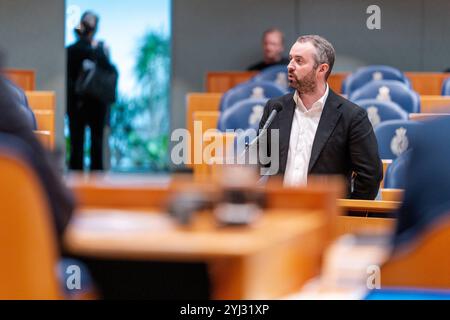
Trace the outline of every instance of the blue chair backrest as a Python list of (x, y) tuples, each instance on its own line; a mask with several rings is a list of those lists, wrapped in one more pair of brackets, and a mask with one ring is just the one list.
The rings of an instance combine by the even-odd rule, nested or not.
[(355, 101), (355, 103), (366, 110), (370, 121), (372, 124), (373, 128), (375, 128), (381, 123), (385, 121), (392, 120), (408, 120), (408, 113), (402, 109), (399, 105), (394, 102), (390, 101), (381, 101), (374, 99), (364, 99)]
[(372, 81), (387, 80), (396, 80), (405, 83), (409, 87), (411, 86), (409, 81), (401, 71), (395, 68), (389, 66), (381, 65), (373, 65), (360, 68), (350, 75), (343, 81), (341, 90), (343, 94), (349, 95), (361, 87)]
[(450, 95), (450, 77), (446, 79), (445, 79), (442, 86), (442, 95), (448, 95), (446, 96)]
[(395, 159), (409, 149), (413, 148), (416, 137), (422, 125), (423, 124), (417, 121), (399, 120), (390, 120), (382, 123), (377, 126), (374, 131), (377, 139), (379, 152), (381, 159)]
[(221, 131), (225, 131), (228, 129), (234, 129), (232, 130), (241, 129), (245, 130), (249, 128), (259, 129), (259, 123), (263, 114), (264, 108), (266, 103), (268, 99), (245, 99), (237, 102), (231, 107), (222, 112), (219, 118), (218, 123), (218, 129)]
[(398, 81), (392, 80), (382, 80), (378, 81), (373, 81), (365, 85), (352, 93), (349, 97), (350, 101), (355, 101), (363, 99), (376, 99), (382, 101), (392, 101), (396, 103), (404, 110), (409, 113), (420, 113), (420, 100), (419, 95), (404, 84)]
[(276, 65), (264, 69), (258, 74), (251, 79), (252, 82), (267, 81), (277, 84), (280, 87), (285, 90), (288, 90), (289, 86), (287, 74), (288, 74), (287, 67), (287, 65)]
[(410, 159), (411, 155), (411, 150), (408, 150), (401, 155), (392, 162), (387, 168), (384, 180), (384, 188), (405, 189), (406, 183), (407, 172)]
[(225, 111), (239, 101), (250, 98), (261, 99), (268, 99), (278, 97), (283, 95), (287, 92), (274, 83), (267, 81), (253, 81), (241, 84), (231, 89), (224, 93), (221, 100), (220, 105), (220, 111)]

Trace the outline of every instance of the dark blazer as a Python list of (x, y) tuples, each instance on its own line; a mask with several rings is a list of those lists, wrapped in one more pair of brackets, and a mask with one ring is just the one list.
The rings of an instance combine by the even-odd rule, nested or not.
[[(382, 169), (382, 163), (379, 157), (377, 141), (371, 124), (364, 109), (336, 94), (330, 88), (313, 143), (308, 171), (308, 175), (332, 175), (336, 174), (344, 176), (347, 184), (348, 193), (347, 197), (355, 199), (372, 199), (376, 197), (383, 174)], [(260, 124), (260, 129), (266, 121), (276, 102), (281, 103), (282, 109), (272, 123), (269, 129), (279, 129), (279, 174), (284, 174), (287, 162), (291, 129), (296, 105), (293, 99), (293, 92), (281, 97), (269, 100), (265, 108)], [(270, 143), (270, 133), (267, 140), (267, 145), (263, 147), (268, 149), (267, 154), (271, 156)], [(351, 190), (352, 173), (354, 173), (353, 190)]]

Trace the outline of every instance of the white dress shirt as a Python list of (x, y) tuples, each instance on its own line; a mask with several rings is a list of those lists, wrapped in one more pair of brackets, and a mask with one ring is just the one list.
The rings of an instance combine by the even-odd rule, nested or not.
[(286, 168), (284, 176), (284, 186), (293, 186), (306, 185), (307, 181), (308, 169), (311, 156), (312, 147), (317, 129), (327, 97), (329, 92), (329, 88), (327, 83), (324, 95), (312, 105), (310, 109), (306, 109), (297, 91), (295, 93), (293, 98), (296, 104), (291, 131), (288, 155)]

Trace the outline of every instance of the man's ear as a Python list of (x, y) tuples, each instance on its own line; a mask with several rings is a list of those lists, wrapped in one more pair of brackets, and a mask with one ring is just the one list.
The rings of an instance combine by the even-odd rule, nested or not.
[(329, 69), (329, 65), (327, 64), (321, 64), (318, 69), (320, 73), (326, 74), (327, 73)]

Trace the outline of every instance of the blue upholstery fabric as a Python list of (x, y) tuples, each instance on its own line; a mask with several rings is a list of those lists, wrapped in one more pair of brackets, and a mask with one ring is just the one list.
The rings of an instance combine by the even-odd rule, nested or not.
[(407, 150), (413, 147), (420, 127), (422, 126), (422, 123), (416, 121), (400, 120), (390, 120), (382, 123), (376, 127), (374, 131), (377, 139), (379, 152), (381, 159), (395, 159)]
[(350, 101), (355, 101), (363, 99), (375, 99), (384, 101), (389, 100), (396, 103), (404, 110), (409, 113), (420, 113), (420, 98), (418, 94), (410, 89), (406, 84), (393, 80), (382, 80), (380, 81), (372, 81), (352, 93), (349, 97)]
[(219, 118), (218, 125), (218, 129), (221, 131), (225, 131), (228, 129), (236, 130), (237, 129), (241, 129), (245, 130), (251, 128), (258, 129), (261, 118), (263, 114), (264, 109), (267, 99), (244, 99), (246, 100), (239, 101), (229, 108), (222, 112)]
[(373, 65), (360, 68), (350, 75), (343, 81), (342, 86), (342, 93), (349, 95), (356, 90), (363, 86), (372, 81), (383, 80), (396, 80), (404, 83), (410, 87), (410, 82), (401, 71), (395, 68), (389, 66), (381, 65)]
[(402, 109), (399, 105), (394, 102), (390, 101), (381, 101), (374, 99), (363, 99), (355, 101), (355, 103), (366, 110), (369, 118), (374, 128), (378, 126), (382, 122), (390, 120), (408, 120), (408, 113)]
[(268, 99), (278, 97), (284, 95), (286, 91), (274, 83), (267, 81), (256, 81), (254, 82), (247, 82), (239, 85), (231, 89), (224, 93), (221, 100), (219, 109), (223, 112), (232, 106), (237, 102), (245, 99), (254, 98), (264, 98)]
[(276, 84), (285, 90), (288, 90), (287, 65), (274, 65), (276, 66), (269, 67), (261, 71), (261, 72), (251, 79), (252, 82), (268, 81)]
[(450, 216), (450, 145), (449, 141), (450, 133), (450, 118), (444, 117), (431, 121), (425, 122), (421, 127), (414, 141), (414, 147), (411, 152), (411, 156), (407, 170), (408, 174), (406, 181), (405, 191), (403, 203), (397, 213), (398, 222), (394, 240), (394, 246), (408, 243), (419, 235), (438, 219)]
[(404, 189), (406, 185), (407, 171), (411, 154), (411, 148), (395, 159), (387, 168), (384, 180), (384, 188)]
[(450, 96), (450, 78), (448, 78), (444, 80), (442, 87), (442, 95), (446, 96)]

